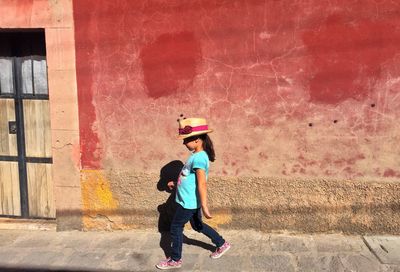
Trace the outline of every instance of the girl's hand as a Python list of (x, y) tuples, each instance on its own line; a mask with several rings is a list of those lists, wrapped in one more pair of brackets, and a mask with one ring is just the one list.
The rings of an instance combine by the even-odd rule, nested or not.
[(207, 219), (211, 219), (212, 217), (212, 216), (209, 211), (208, 208), (209, 207), (202, 207), (202, 210), (204, 215)]
[(175, 185), (174, 181), (170, 181), (167, 183), (167, 187), (171, 190), (173, 190), (175, 186)]

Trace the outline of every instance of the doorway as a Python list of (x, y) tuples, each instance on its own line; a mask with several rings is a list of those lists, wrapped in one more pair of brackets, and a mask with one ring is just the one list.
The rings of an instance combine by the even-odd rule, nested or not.
[(18, 31), (0, 31), (0, 216), (23, 218), (55, 218), (55, 210), (52, 179), (52, 161), (50, 117), (45, 38), (44, 29), (26, 30), (19, 29)]

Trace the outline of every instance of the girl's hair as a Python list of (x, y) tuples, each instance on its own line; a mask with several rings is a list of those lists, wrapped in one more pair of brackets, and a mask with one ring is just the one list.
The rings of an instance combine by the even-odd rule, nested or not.
[(202, 139), (203, 143), (203, 148), (205, 152), (206, 152), (208, 156), (210, 161), (213, 162), (215, 161), (215, 153), (212, 141), (208, 134), (202, 134), (204, 135), (200, 135), (199, 138)]

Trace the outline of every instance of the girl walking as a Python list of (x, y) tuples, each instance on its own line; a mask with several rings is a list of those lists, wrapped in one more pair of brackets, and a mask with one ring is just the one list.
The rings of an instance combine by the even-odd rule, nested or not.
[(212, 142), (208, 134), (212, 132), (208, 127), (205, 119), (201, 118), (186, 118), (179, 120), (179, 138), (183, 140), (183, 144), (192, 152), (181, 172), (178, 179), (177, 184), (173, 181), (168, 182), (168, 186), (171, 190), (176, 186), (176, 194), (177, 209), (171, 225), (172, 251), (171, 257), (161, 262), (155, 266), (162, 270), (182, 267), (182, 251), (183, 233), (184, 225), (189, 222), (194, 230), (202, 233), (211, 239), (216, 246), (216, 251), (209, 256), (213, 259), (219, 258), (230, 249), (231, 245), (224, 240), (222, 236), (212, 228), (202, 221), (202, 212), (207, 219), (212, 218), (208, 208), (206, 182), (208, 178), (209, 166), (209, 161), (213, 162), (215, 159), (215, 154)]

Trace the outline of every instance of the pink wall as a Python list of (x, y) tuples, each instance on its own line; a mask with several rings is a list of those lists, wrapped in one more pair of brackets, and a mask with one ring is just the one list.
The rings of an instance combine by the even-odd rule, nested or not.
[(397, 121), (400, 115), (400, 5), (395, 1), (354, 0), (332, 1), (212, 0), (194, 1), (163, 0), (133, 1), (74, 0), (74, 9), (82, 164), (85, 169), (102, 169), (121, 168), (157, 173), (163, 165), (175, 159), (184, 159), (188, 152), (175, 137), (179, 114), (207, 117), (215, 131), (212, 135), (217, 150), (217, 160), (212, 169), (212, 175), (283, 176), (353, 178), (400, 177), (400, 126)]

